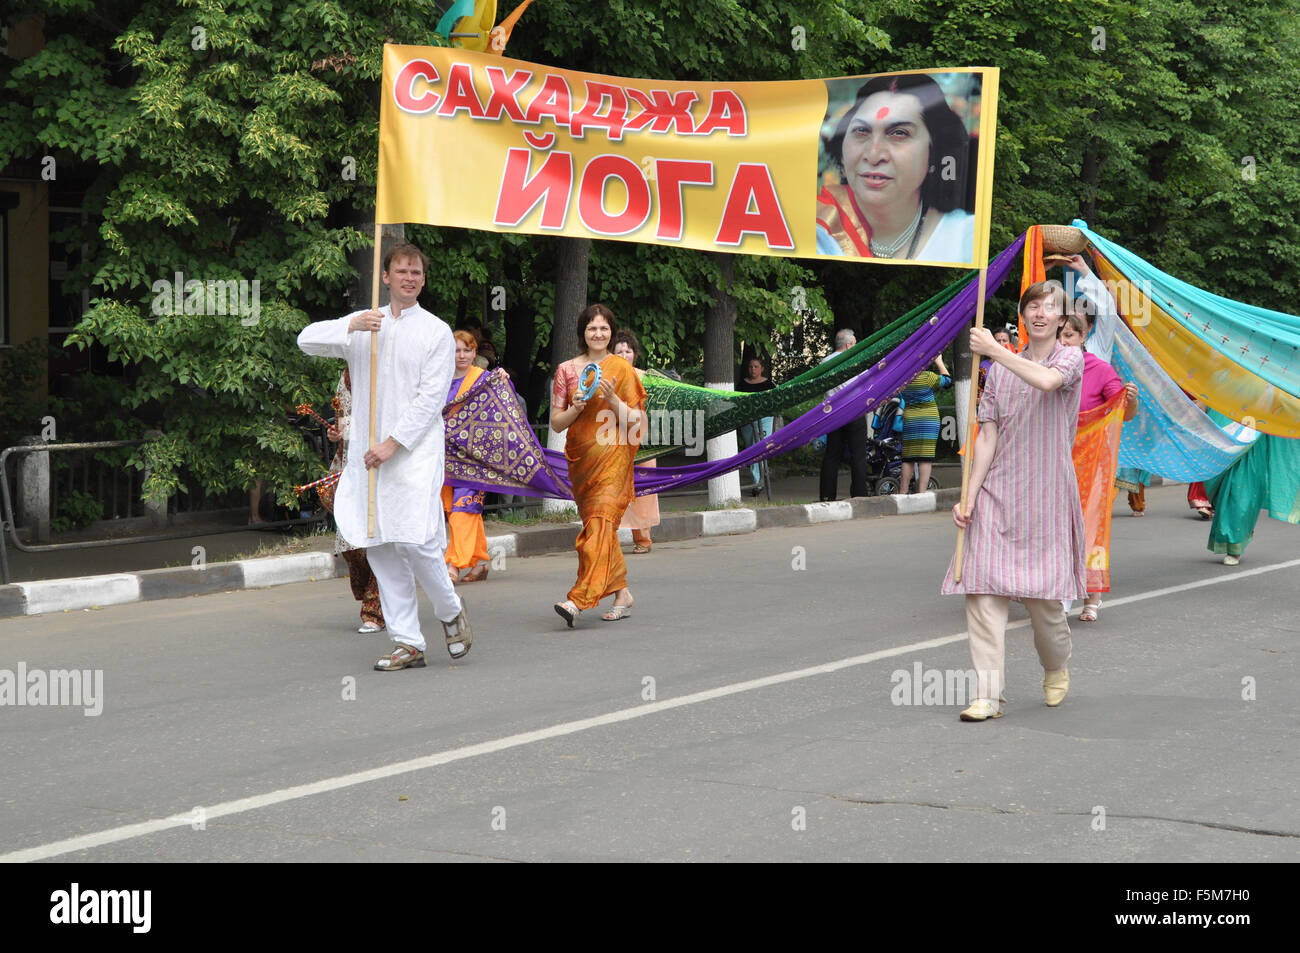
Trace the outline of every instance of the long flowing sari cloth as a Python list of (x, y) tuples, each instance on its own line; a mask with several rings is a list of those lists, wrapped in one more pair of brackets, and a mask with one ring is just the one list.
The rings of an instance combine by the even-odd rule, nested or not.
[[(448, 520), (448, 543), (445, 555), (446, 565), (458, 570), (467, 568), (489, 559), (482, 515), (485, 491), (477, 488), (461, 486), (452, 481), (444, 484), (441, 495), (443, 508)], [(483, 369), (471, 365), (451, 399), (458, 400), (466, 394), (484, 373)]]
[(1295, 359), (1300, 345), (1300, 317), (1256, 308), (1216, 296), (1168, 276), (1130, 252), (1084, 228), (1097, 252), (1098, 275), (1110, 283), (1135, 335), (1176, 382), (1217, 411), (1234, 420), (1243, 421), (1260, 431), (1288, 438), (1300, 437), (1300, 360)]
[(1300, 523), (1300, 440), (1275, 437), (1265, 434), (1260, 437), (1236, 463), (1224, 473), (1205, 482), (1205, 490), (1215, 510), (1207, 544), (1209, 550), (1218, 554), (1242, 555), (1253, 534), (1261, 509), (1266, 510), (1271, 518), (1294, 524)]
[(1122, 467), (1157, 473), (1168, 480), (1179, 482), (1201, 481), (1223, 472), (1249, 449), (1249, 445), (1234, 440), (1188, 398), (1128, 327), (1121, 323), (1116, 327), (1113, 367), (1123, 380), (1134, 382), (1138, 388), (1138, 411), (1124, 426), (1119, 451), (1119, 460)]
[[(596, 395), (566, 432), (565, 456), (582, 527), (574, 545), (579, 557), (578, 577), (567, 597), (580, 609), (589, 609), (626, 586), (626, 564), (618, 541), (618, 526), (633, 496), (633, 465), (640, 435), (623, 426), (615, 426), (618, 417), (608, 401)], [(646, 394), (631, 364), (616, 355), (606, 357), (601, 365), (603, 379), (614, 379), (617, 397), (630, 408), (642, 408)]]
[[(1138, 410), (1134, 418), (1124, 424), (1119, 449), (1118, 487), (1139, 494), (1154, 472), (1172, 481), (1193, 482), (1224, 472), (1248, 448), (1225, 434), (1180, 388), (1126, 325), (1116, 320), (1112, 365), (1122, 380), (1134, 382), (1138, 388)], [(1033, 283), (1046, 279), (1041, 230), (1036, 224), (1027, 230), (1022, 268), (1022, 293)], [(1122, 295), (1115, 307), (1127, 319), (1135, 303), (1130, 295)], [(1109, 265), (1104, 259), (1098, 263), (1104, 274)]]
[(1080, 413), (1072, 453), (1082, 504), (1087, 551), (1086, 564), (1086, 592), (1110, 592), (1109, 557), (1112, 509), (1116, 491), (1115, 484), (1117, 458), (1127, 393), (1120, 391), (1107, 403)]
[[(761, 441), (729, 458), (677, 467), (634, 468), (635, 494), (657, 493), (702, 482), (752, 463), (784, 454), (852, 421), (891, 397), (931, 361), (974, 317), (978, 292), (977, 281), (972, 279), (959, 293), (908, 336), (905, 342), (855, 378), (844, 388)], [(563, 454), (541, 449), (519, 410), (510, 386), (488, 375), (471, 388), (465, 401), (446, 410), (447, 474), (458, 484), (490, 490), (507, 489), (523, 495), (573, 498), (569, 483), (569, 465)], [(986, 291), (991, 295), (1005, 279), (1023, 244), (1023, 234), (989, 264)]]
[(712, 438), (758, 419), (783, 414), (789, 417), (798, 416), (788, 412), (811, 400), (820, 401), (828, 390), (858, 375), (885, 357), (971, 282), (974, 272), (955, 282), (850, 348), (819, 364), (768, 391), (748, 392), (703, 388), (670, 379), (651, 369), (642, 379), (648, 395), (646, 408), (653, 423), (639, 455), (647, 456), (646, 443), (655, 445), (649, 452), (663, 452), (659, 445), (672, 443), (663, 436), (665, 431), (681, 434), (687, 414), (697, 415), (690, 418), (693, 423), (702, 414), (705, 438)]

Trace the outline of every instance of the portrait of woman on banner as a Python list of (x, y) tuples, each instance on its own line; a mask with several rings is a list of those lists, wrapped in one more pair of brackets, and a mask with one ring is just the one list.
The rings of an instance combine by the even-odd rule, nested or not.
[(973, 262), (975, 222), (973, 208), (977, 140), (967, 129), (977, 127), (980, 76), (973, 74), (945, 74), (965, 95), (946, 94), (943, 86), (928, 74), (905, 74), (876, 76), (849, 93), (843, 80), (827, 81), (829, 109), (823, 124), (817, 202), (817, 253), (823, 255), (969, 264)]

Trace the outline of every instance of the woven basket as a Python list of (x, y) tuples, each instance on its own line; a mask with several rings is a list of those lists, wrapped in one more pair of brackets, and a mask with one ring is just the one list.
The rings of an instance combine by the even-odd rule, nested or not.
[(1043, 251), (1049, 253), (1078, 254), (1087, 247), (1087, 240), (1080, 229), (1072, 226), (1050, 225), (1041, 225), (1040, 229), (1043, 240)]

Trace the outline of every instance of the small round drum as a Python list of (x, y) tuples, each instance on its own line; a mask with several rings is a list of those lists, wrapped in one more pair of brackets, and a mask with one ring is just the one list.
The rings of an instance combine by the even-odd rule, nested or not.
[(601, 378), (601, 368), (599, 364), (593, 362), (586, 365), (579, 376), (578, 395), (584, 401), (589, 401), (598, 388)]

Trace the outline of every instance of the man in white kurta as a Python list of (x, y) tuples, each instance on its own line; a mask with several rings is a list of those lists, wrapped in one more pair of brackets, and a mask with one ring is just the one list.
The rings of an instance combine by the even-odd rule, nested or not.
[[(445, 434), (442, 414), (454, 369), (454, 340), (449, 326), (417, 304), (418, 295), (424, 284), (424, 258), (414, 246), (398, 245), (386, 257), (382, 278), (390, 290), (391, 303), (376, 311), (360, 311), (339, 319), (311, 324), (300, 333), (297, 343), (309, 355), (347, 359), (353, 388), (353, 404), (349, 438), (352, 448), (369, 447), (365, 454), (350, 452), (337, 488), (334, 515), (340, 534), (353, 546), (365, 548), (377, 582), (394, 651), (376, 662), (375, 668), (384, 671), (423, 666), (426, 643), (419, 624), (417, 582), (426, 591), (443, 626), (447, 648), (454, 659), (467, 653), (472, 638), (463, 605), (444, 568), (445, 536), (440, 496), (444, 475)], [(370, 414), (370, 331), (377, 331), (378, 362), (375, 434), (367, 433)], [(368, 469), (377, 469), (374, 536), (368, 534)]]

